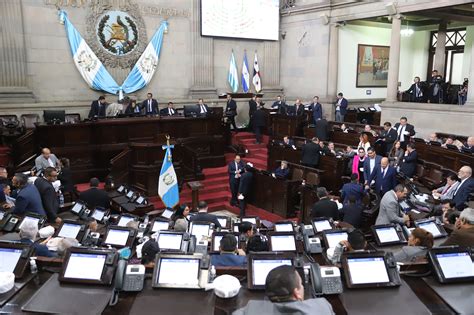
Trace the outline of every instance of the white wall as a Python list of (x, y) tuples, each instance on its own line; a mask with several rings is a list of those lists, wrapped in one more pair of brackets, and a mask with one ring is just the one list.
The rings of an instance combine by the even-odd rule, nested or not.
[[(463, 60), (463, 66), (462, 68), (463, 78), (469, 77), (469, 73), (471, 65), (470, 63), (471, 53), (472, 48), (474, 40), (474, 26), (470, 26), (466, 28), (467, 33), (465, 46)], [(474, 81), (474, 78), (470, 78), (470, 81)]]

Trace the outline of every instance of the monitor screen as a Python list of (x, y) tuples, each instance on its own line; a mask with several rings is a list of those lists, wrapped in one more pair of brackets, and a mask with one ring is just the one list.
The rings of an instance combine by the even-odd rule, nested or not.
[(400, 241), (400, 239), (395, 228), (396, 227), (381, 227), (375, 229), (378, 238), (380, 242), (380, 243), (384, 243), (395, 242)]
[(0, 220), (2, 220), (5, 214), (5, 212), (0, 210)]
[(429, 221), (425, 222), (421, 222), (417, 223), (417, 226), (424, 229), (432, 234), (434, 238), (441, 236), (443, 236), (442, 235), (437, 225), (434, 221)]
[(103, 254), (72, 253), (71, 254), (67, 264), (64, 274), (64, 278), (80, 279), (89, 280), (100, 280), (102, 275), (103, 270), (105, 265), (107, 255)]
[(170, 219), (173, 214), (173, 211), (169, 209), (165, 209), (161, 215), (162, 217), (166, 217), (164, 218)]
[(21, 229), (24, 223), (29, 221), (32, 222), (36, 223), (38, 225), (40, 219), (35, 217), (27, 216), (25, 216), (21, 223), (19, 227), (19, 229)]
[(199, 241), (202, 239), (202, 236), (210, 236), (211, 232), (210, 224), (196, 224), (192, 223), (191, 226), (191, 230), (190, 234), (194, 235), (196, 236), (196, 240)]
[(159, 246), (160, 249), (176, 250), (180, 250), (182, 242), (183, 234), (179, 233), (173, 234), (175, 233), (160, 233), (158, 236), (157, 242)]
[(276, 223), (275, 226), (275, 231), (280, 232), (292, 232), (294, 231), (292, 223)]
[(0, 248), (0, 272), (14, 272), (14, 271), (22, 253), (22, 249), (8, 248)]
[(126, 245), (130, 232), (129, 230), (111, 229), (110, 229), (107, 235), (105, 242), (107, 244), (113, 245), (124, 246)]
[(384, 257), (369, 257), (365, 258), (348, 258), (347, 260), (351, 284), (364, 284), (383, 283), (387, 283), (390, 281), (385, 264)]
[(255, 217), (248, 217), (246, 218), (242, 218), (241, 221), (244, 222), (249, 222), (253, 224), (254, 225), (258, 224), (257, 223), (257, 221)]
[(126, 197), (130, 199), (131, 198), (133, 197), (134, 192), (131, 190), (127, 192)]
[(83, 208), (83, 204), (81, 203), (76, 202), (72, 208), (71, 209), (72, 212), (77, 214), (80, 213), (80, 212)]
[(218, 216), (218, 221), (221, 227), (226, 227), (227, 225), (227, 218), (219, 218)]
[(122, 185), (117, 188), (117, 192), (122, 193), (125, 189), (126, 188)]
[(157, 275), (156, 283), (161, 284), (166, 284), (188, 286), (197, 286), (199, 283), (199, 274), (200, 260), (195, 258), (161, 258), (159, 268), (160, 266), (159, 272)]
[(155, 220), (152, 227), (152, 233), (162, 230), (168, 230), (169, 226), (169, 222), (165, 221)]
[(459, 278), (470, 277), (474, 277), (474, 263), (471, 258), (468, 252), (458, 252), (456, 253), (444, 253), (436, 254), (436, 257), (441, 268), (442, 273), (446, 279)]
[(121, 216), (119, 221), (117, 225), (122, 227), (126, 227), (127, 223), (131, 221), (134, 221), (135, 218), (130, 216)]
[(102, 221), (105, 215), (105, 210), (101, 210), (96, 208), (93, 212), (92, 216), (91, 217), (93, 218), (97, 221)]
[[(213, 238), (214, 238), (213, 245), (213, 251), (215, 252), (219, 252), (220, 242), (223, 237), (223, 235), (214, 235)], [(239, 238), (240, 237), (236, 236), (235, 237), (238, 245), (239, 241)]]
[(81, 229), (81, 225), (80, 224), (64, 223), (61, 228), (61, 229), (58, 234), (58, 237), (70, 238), (74, 238), (75, 239), (79, 233)]
[(292, 265), (292, 260), (290, 259), (252, 259), (252, 273), (253, 277), (252, 282), (254, 286), (261, 285), (265, 285), (266, 278), (269, 272), (273, 269), (279, 266), (284, 265)]
[(333, 248), (331, 247), (336, 247), (339, 242), (343, 240), (347, 240), (348, 234), (347, 236), (347, 232), (338, 232), (334, 233), (329, 233), (325, 234), (328, 244), (328, 247)]
[(239, 233), (239, 225), (234, 225), (233, 227), (233, 231), (237, 233)]
[(313, 226), (314, 224), (315, 229), (317, 232), (321, 232), (325, 230), (331, 230), (332, 228), (331, 224), (330, 224), (329, 220), (315, 220), (317, 221), (313, 221)]
[(144, 201), (145, 200), (143, 196), (139, 196), (135, 202), (138, 204), (142, 204)]
[(293, 235), (271, 235), (271, 245), (272, 251), (296, 251), (296, 247), (295, 236)]

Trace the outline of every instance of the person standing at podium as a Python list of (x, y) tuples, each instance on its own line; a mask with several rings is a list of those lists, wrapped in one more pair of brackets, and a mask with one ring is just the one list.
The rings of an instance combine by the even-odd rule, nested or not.
[(229, 184), (232, 195), (230, 203), (232, 206), (236, 206), (238, 202), (237, 199), (238, 192), (241, 174), (244, 172), (244, 168), (245, 166), (241, 159), (240, 155), (236, 155), (233, 161), (228, 164)]
[(289, 115), (296, 116), (303, 116), (304, 114), (304, 105), (302, 104), (300, 99), (298, 98), (295, 103), (293, 107), (288, 112)]
[(227, 102), (226, 104), (225, 115), (231, 124), (235, 132), (238, 132), (238, 129), (235, 122), (235, 117), (237, 114), (237, 105), (235, 101), (236, 100), (233, 100), (231, 95), (229, 94), (227, 94)]
[(281, 114), (285, 114), (286, 112), (286, 105), (284, 101), (282, 100), (280, 95), (278, 95), (277, 98), (277, 100), (273, 103), (271, 107), (273, 110), (277, 110), (277, 112)]
[(95, 118), (93, 117), (104, 118), (106, 115), (106, 110), (107, 104), (105, 100), (105, 96), (102, 95), (96, 100), (91, 103), (91, 107), (89, 113), (88, 118)]
[(144, 111), (146, 115), (157, 115), (159, 111), (158, 110), (158, 104), (157, 100), (153, 98), (153, 94), (151, 93), (147, 93), (147, 99), (142, 102), (141, 106)]
[(174, 109), (173, 104), (174, 106), (173, 102), (168, 102), (168, 104), (167, 108), (164, 108), (160, 110), (160, 116), (174, 116), (178, 114), (176, 110)]

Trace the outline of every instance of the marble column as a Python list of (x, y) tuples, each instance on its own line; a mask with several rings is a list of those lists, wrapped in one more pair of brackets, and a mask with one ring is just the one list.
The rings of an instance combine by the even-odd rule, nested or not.
[(328, 63), (327, 86), (327, 92), (326, 99), (329, 103), (335, 101), (338, 91), (337, 92), (338, 69), (338, 47), (339, 29), (339, 25), (330, 25), (329, 53), (328, 51), (329, 58)]
[[(258, 58), (261, 66), (260, 71), (262, 82), (262, 91), (265, 95), (265, 98), (274, 97), (278, 94), (282, 94), (283, 89), (280, 85), (280, 41), (264, 41), (263, 48), (263, 61), (261, 58), (261, 54), (257, 51)], [(254, 59), (254, 55), (249, 53), (248, 57), (252, 63)]]
[(401, 36), (400, 32), (401, 28), (401, 20), (399, 16), (392, 16), (392, 26), (390, 43), (389, 64), (387, 86), (387, 94), (386, 101), (394, 102), (397, 101), (398, 83), (399, 72), (400, 54), (400, 46)]
[(27, 70), (26, 59), (26, 52), (23, 27), (22, 2), (17, 0), (2, 0), (0, 3), (0, 103), (25, 102), (34, 102), (34, 98), (32, 92), (27, 87), (26, 68)]
[(444, 74), (445, 67), (446, 53), (445, 49), (446, 43), (446, 33), (447, 25), (444, 21), (440, 23), (438, 31), (436, 48), (435, 53), (435, 58), (433, 68), (434, 69), (438, 70), (438, 73), (444, 77), (445, 77), (445, 72)]
[(193, 5), (192, 12), (191, 37), (192, 35), (192, 85), (189, 93), (192, 98), (200, 97), (209, 98), (215, 98), (217, 91), (214, 85), (214, 62), (213, 37), (201, 37), (201, 26), (200, 1), (192, 1)]
[[(468, 78), (471, 86), (472, 83), (470, 82), (474, 82), (474, 41), (472, 41), (470, 53), (470, 65), (469, 76)], [(463, 105), (466, 106), (474, 107), (474, 88), (472, 88), (468, 90), (466, 103)]]

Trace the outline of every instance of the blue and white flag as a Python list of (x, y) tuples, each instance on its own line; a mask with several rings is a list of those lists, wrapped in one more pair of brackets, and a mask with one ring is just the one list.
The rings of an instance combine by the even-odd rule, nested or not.
[(244, 52), (244, 56), (242, 70), (242, 79), (241, 77), (242, 83), (242, 88), (244, 93), (247, 93), (249, 90), (250, 81), (250, 77), (248, 67), (247, 56), (246, 52)]
[(83, 78), (92, 89), (105, 91), (112, 94), (116, 94), (119, 89), (118, 85), (79, 33), (69, 20), (66, 12), (60, 9), (59, 14), (60, 22), (65, 25), (66, 32), (70, 47), (76, 67)]
[(172, 161), (171, 149), (175, 146), (167, 144), (169, 145), (165, 145), (161, 148), (166, 149), (165, 156), (163, 162), (158, 182), (158, 194), (162, 200), (165, 206), (171, 208), (179, 203), (179, 193), (177, 177), (174, 168)]
[(228, 78), (228, 82), (231, 88), (233, 93), (236, 93), (238, 90), (239, 85), (238, 76), (237, 67), (233, 51), (232, 51), (229, 68)]
[(163, 34), (167, 31), (168, 25), (167, 21), (163, 21), (143, 53), (123, 83), (121, 89), (126, 93), (132, 93), (146, 86), (151, 80), (157, 68), (161, 48), (163, 40)]

